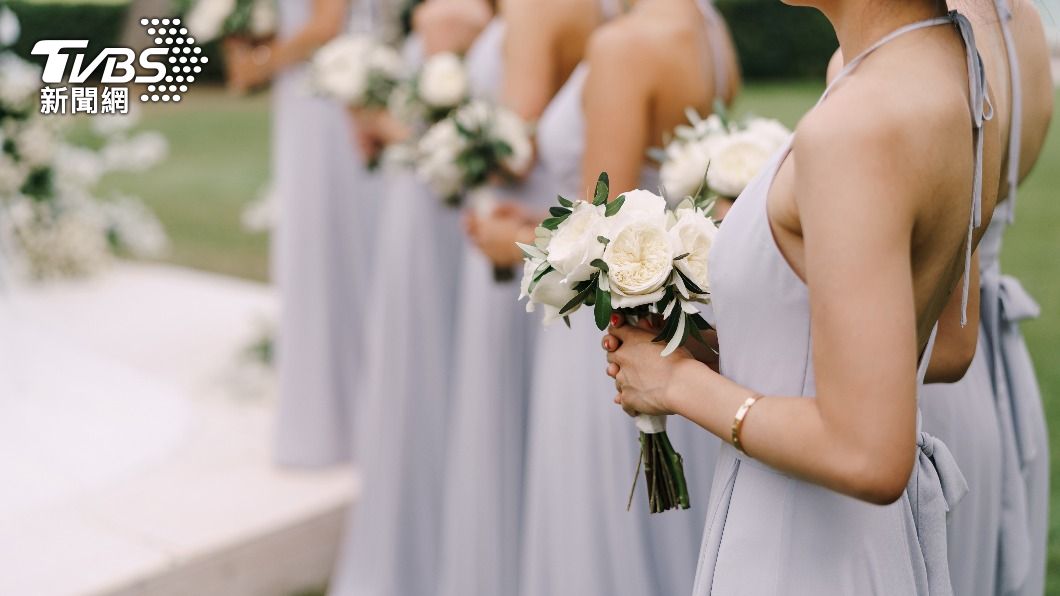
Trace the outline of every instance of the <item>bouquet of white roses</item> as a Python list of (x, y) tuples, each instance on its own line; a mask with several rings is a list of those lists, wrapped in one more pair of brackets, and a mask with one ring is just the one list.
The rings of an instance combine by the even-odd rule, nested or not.
[(653, 151), (651, 156), (661, 163), (661, 178), (667, 197), (676, 201), (688, 196), (704, 198), (710, 196), (718, 196), (735, 199), (762, 168), (773, 153), (786, 142), (791, 132), (776, 120), (752, 117), (737, 121), (728, 120), (722, 107), (718, 106), (713, 114), (704, 120), (692, 109), (687, 110), (689, 125), (677, 126), (672, 139), (663, 150)]
[(184, 0), (184, 12), (186, 25), (191, 34), (200, 42), (205, 43), (221, 37), (233, 36), (254, 39), (265, 39), (274, 35), (276, 31), (278, 19), (275, 0), (191, 0)]
[[(525, 255), (521, 296), (529, 299), (527, 310), (532, 312), (536, 305), (544, 306), (546, 323), (561, 317), (565, 319), (584, 305), (593, 309), (597, 326), (605, 330), (615, 310), (635, 322), (639, 317), (660, 316), (663, 322), (656, 341), (667, 343), (662, 355), (669, 355), (691, 337), (703, 341), (700, 331), (709, 328), (695, 304), (709, 302), (708, 256), (718, 229), (709, 216), (710, 201), (687, 198), (674, 210), (668, 208), (664, 198), (645, 190), (632, 190), (607, 203), (609, 192), (607, 174), (602, 173), (597, 183), (593, 202), (562, 199), (537, 229), (535, 245), (519, 245)], [(690, 506), (681, 457), (673, 448), (665, 432), (665, 416), (637, 416), (642, 448), (641, 459), (648, 487), (649, 505), (651, 513)]]
[(455, 109), (467, 101), (470, 93), (469, 79), (465, 64), (460, 56), (449, 51), (430, 56), (414, 76), (401, 85), (392, 93), (389, 108), (399, 119), (416, 126), (429, 125), (440, 121), (445, 118)]
[(510, 110), (476, 99), (453, 111), (450, 115), (431, 126), (419, 141), (417, 147), (417, 173), (434, 191), (450, 205), (459, 206), (470, 193), (483, 198), (483, 193), (476, 192), (484, 187), (491, 178), (505, 178), (528, 167), (532, 154), (532, 148), (528, 126)]
[(400, 56), (394, 49), (366, 34), (349, 34), (335, 38), (317, 50), (311, 61), (311, 79), (313, 87), (323, 94), (351, 107), (370, 108), (387, 108), (392, 94), (404, 77), (404, 65)]

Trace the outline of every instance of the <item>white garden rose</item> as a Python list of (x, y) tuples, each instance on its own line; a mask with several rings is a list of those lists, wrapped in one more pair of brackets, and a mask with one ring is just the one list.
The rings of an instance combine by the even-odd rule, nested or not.
[(456, 162), (458, 156), (465, 146), (465, 141), (452, 120), (446, 119), (431, 126), (420, 140), (417, 149), (419, 160), (416, 168), (418, 176), (426, 183), (443, 199), (447, 199), (459, 193), (463, 184), (463, 172)]
[(622, 193), (623, 201), (619, 211), (606, 219), (607, 229), (606, 237), (613, 239), (616, 233), (631, 223), (639, 222), (665, 229), (667, 221), (667, 204), (664, 198), (650, 191), (641, 189), (636, 189)]
[(277, 29), (278, 16), (276, 6), (274, 0), (255, 0), (251, 8), (248, 27), (250, 32), (253, 36), (261, 38), (269, 36), (275, 33)]
[(237, 0), (198, 0), (187, 14), (185, 20), (188, 29), (201, 44), (219, 37), (223, 32), (225, 22), (235, 9)]
[(781, 123), (774, 119), (760, 118), (753, 118), (746, 124), (746, 131), (753, 134), (764, 144), (768, 146), (775, 151), (785, 144), (791, 136), (791, 131)]
[(608, 265), (608, 277), (612, 298), (612, 308), (632, 308), (658, 302), (663, 296), (666, 284), (672, 272), (674, 253), (673, 244), (665, 227), (646, 221), (632, 221), (614, 234), (604, 253), (603, 259)]
[(13, 53), (8, 52), (0, 55), (0, 104), (13, 111), (22, 111), (30, 108), (41, 87), (41, 69), (36, 65), (21, 59)]
[(754, 132), (742, 131), (726, 138), (713, 153), (710, 167), (707, 176), (707, 181), (712, 190), (725, 197), (736, 198), (763, 167), (773, 152), (772, 148), (761, 140)]
[(560, 318), (560, 310), (576, 296), (571, 284), (563, 283), (561, 275), (555, 271), (551, 271), (538, 281), (530, 293), (529, 288), (530, 284), (542, 261), (538, 259), (525, 259), (524, 264), (524, 272), (521, 284), (520, 299), (529, 298), (526, 308), (527, 312), (534, 312), (538, 304), (544, 307), (544, 324), (548, 324)]
[(59, 146), (55, 130), (42, 120), (38, 118), (33, 120), (22, 129), (15, 138), (15, 144), (21, 161), (31, 168), (45, 165), (51, 162)]
[(527, 125), (514, 113), (503, 108), (497, 110), (493, 129), (496, 137), (506, 143), (513, 152), (504, 159), (504, 165), (510, 172), (521, 173), (529, 169), (533, 154), (533, 149)]
[(677, 212), (677, 222), (668, 230), (676, 255), (688, 255), (675, 263), (675, 267), (704, 292), (709, 291), (709, 280), (708, 257), (718, 231), (717, 227), (711, 219), (696, 209), (682, 209)]
[(367, 37), (360, 35), (345, 35), (336, 38), (321, 47), (314, 55), (311, 62), (311, 77), (314, 85), (323, 92), (344, 103), (355, 104), (362, 99), (366, 91), (368, 71), (367, 59), (372, 43)]
[(13, 11), (5, 5), (0, 7), (0, 46), (9, 46), (14, 44), (17, 40), (20, 34), (20, 24), (17, 17)]
[(451, 108), (456, 106), (467, 97), (469, 83), (467, 73), (462, 60), (455, 53), (445, 52), (433, 56), (427, 60), (423, 67), (419, 78), (418, 89), (420, 98), (428, 105), (435, 108)]
[(698, 142), (672, 142), (666, 149), (667, 159), (662, 165), (660, 171), (661, 180), (668, 198), (672, 201), (678, 201), (683, 198), (695, 194), (705, 182), (705, 177), (710, 159), (706, 144)]
[(604, 245), (597, 238), (607, 231), (603, 205), (596, 206), (584, 201), (579, 201), (574, 204), (572, 212), (554, 232), (548, 245), (548, 261), (560, 274), (564, 283), (572, 286), (591, 277), (596, 268), (591, 265), (592, 261), (601, 257), (604, 252)]
[(0, 151), (0, 198), (4, 198), (18, 192), (25, 182), (28, 174), (27, 168), (17, 162), (6, 153)]

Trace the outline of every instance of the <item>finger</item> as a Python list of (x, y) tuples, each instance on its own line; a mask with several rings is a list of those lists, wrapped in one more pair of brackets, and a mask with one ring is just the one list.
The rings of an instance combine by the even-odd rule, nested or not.
[(620, 366), (614, 363), (610, 363), (606, 370), (607, 375), (613, 378), (616, 378), (620, 371)]
[(612, 313), (610, 319), (610, 323), (613, 328), (618, 328), (625, 324), (625, 318), (617, 313)]
[(637, 327), (646, 331), (652, 332), (656, 330), (652, 322), (648, 317), (645, 317), (640, 319), (637, 323)]
[(623, 403), (622, 408), (625, 412), (625, 413), (631, 417), (635, 417), (639, 415), (637, 411), (630, 406)]
[(615, 351), (620, 347), (621, 343), (619, 339), (613, 335), (607, 334), (602, 340), (602, 347), (607, 351)]
[(613, 364), (617, 366), (617, 356), (616, 352), (610, 351), (605, 354), (606, 361), (610, 364)]

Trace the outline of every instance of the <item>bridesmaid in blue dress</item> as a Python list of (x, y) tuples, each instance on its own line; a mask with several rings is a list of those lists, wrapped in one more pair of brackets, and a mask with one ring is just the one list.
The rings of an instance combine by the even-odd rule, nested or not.
[[(366, 353), (356, 437), (362, 484), (361, 490), (351, 514), (329, 593), (345, 596), (400, 596), (433, 594), (437, 587), (447, 431), (453, 361), (453, 323), (460, 280), (458, 274), (462, 239), (459, 214), (427, 189), (412, 171), (399, 170), (384, 173), (371, 296), (365, 327)], [(453, 26), (454, 20), (486, 26), (482, 2), (467, 0), (431, 0), (415, 17), (415, 32), (404, 48), (407, 63), (415, 65), (426, 57), (425, 44), (433, 51), (465, 51), (474, 39), (463, 34), (469, 29)]]
[[(610, 382), (600, 374), (596, 349), (599, 333), (590, 317), (575, 316), (570, 330), (558, 323), (541, 331), (535, 350), (530, 402), (523, 559), (519, 593), (530, 595), (559, 594), (610, 595), (678, 594), (690, 591), (698, 536), (717, 442), (676, 419), (669, 431), (685, 457), (685, 468), (697, 500), (691, 511), (672, 511), (649, 518), (643, 489), (637, 492), (632, 511), (624, 511), (639, 452), (635, 427), (618, 412), (610, 412), (597, 401), (611, 392)], [(539, 160), (553, 186), (547, 196), (582, 197), (601, 170), (609, 170), (616, 189), (637, 184), (658, 190), (658, 169), (645, 163), (647, 147), (661, 144), (663, 134), (681, 122), (688, 105), (708, 114), (715, 98), (730, 101), (736, 86), (735, 58), (726, 29), (711, 5), (685, 0), (677, 2), (643, 1), (629, 14), (608, 23), (592, 35), (586, 61), (577, 67), (543, 114), (538, 127)], [(644, 86), (616, 89), (610, 85), (631, 75)], [(616, 135), (615, 117), (638, 132), (633, 135)], [(617, 17), (618, 4), (601, 2), (601, 14)]]
[[(470, 240), (463, 248), (460, 297), (456, 324), (454, 377), (448, 441), (438, 595), (451, 596), (510, 594), (517, 590), (522, 527), (527, 404), (532, 341), (540, 324), (527, 315), (518, 300), (519, 279), (496, 281), (493, 268), (521, 271), (519, 253), (507, 262), (495, 263)], [(510, 107), (526, 122), (535, 122), (558, 87), (554, 72), (569, 72), (575, 65), (564, 56), (583, 43), (597, 18), (595, 0), (531, 0), (504, 4), (505, 15), (494, 17), (466, 56), (473, 96)], [(520, 184), (494, 185), (488, 189), (502, 211), (515, 208), (544, 213), (554, 200), (542, 168), (535, 166)], [(480, 240), (504, 230), (487, 229), (492, 218), (471, 206), (466, 215), (470, 237)], [(510, 236), (502, 246), (509, 254), (515, 246)], [(530, 18), (546, 11), (545, 18)], [(505, 72), (516, 75), (506, 80)]]
[(283, 465), (322, 466), (350, 460), (353, 441), (351, 434), (357, 380), (360, 376), (362, 315), (369, 307), (367, 287), (377, 196), (375, 182), (361, 165), (362, 161), (349, 142), (347, 116), (340, 107), (309, 92), (305, 62), (314, 50), (339, 33), (346, 20), (347, 3), (341, 0), (282, 0), (279, 4), (279, 31), (275, 42), (238, 53), (228, 67), (236, 87), (253, 88), (273, 78), (273, 183), (280, 203), (272, 249), (272, 273), (280, 295), (281, 311), (277, 335), (279, 399), (275, 433), (275, 459)]
[[(994, 205), (1003, 152), (969, 21), (957, 12), (941, 17), (928, 1), (874, 9), (864, 0), (848, 0), (819, 7), (834, 25), (844, 51), (853, 56), (784, 148), (746, 189), (727, 216), (708, 258), (720, 356), (720, 375), (682, 351), (664, 359), (646, 331), (621, 325), (603, 339), (620, 404), (629, 412), (680, 413), (725, 440), (717, 464), (694, 594), (951, 594), (946, 551), (946, 513), (963, 496), (963, 479), (944, 443), (918, 429), (917, 395), (930, 361), (939, 317), (966, 311), (969, 286), (950, 292), (960, 279), (972, 280), (971, 252)], [(975, 343), (973, 325), (959, 339)], [(951, 159), (953, 155), (975, 155), (975, 160)], [(895, 179), (896, 167), (909, 174)]]

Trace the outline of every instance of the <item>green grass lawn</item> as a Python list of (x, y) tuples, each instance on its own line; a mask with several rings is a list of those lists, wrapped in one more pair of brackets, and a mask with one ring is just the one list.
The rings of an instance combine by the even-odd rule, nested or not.
[[(145, 110), (144, 126), (164, 132), (172, 142), (169, 162), (146, 174), (114, 176), (104, 184), (127, 190), (144, 198), (158, 213), (168, 230), (174, 245), (168, 260), (179, 264), (257, 279), (267, 278), (267, 238), (242, 231), (239, 220), (244, 205), (255, 198), (268, 179), (268, 103), (266, 95), (237, 100), (218, 91), (198, 89), (180, 105), (152, 105)], [(1016, 226), (1009, 233), (1003, 261), (1006, 271), (1020, 278), (1042, 306), (1042, 317), (1023, 326), (1036, 362), (1051, 428), (1060, 428), (1060, 249), (1060, 124), (1053, 126), (1038, 167), (1021, 189)], [(776, 117), (791, 125), (815, 102), (823, 87), (817, 84), (797, 83), (749, 84), (735, 110)], [(1052, 443), (1053, 481), (1053, 512), (1050, 537), (1049, 594), (1060, 594), (1060, 493), (1056, 479), (1060, 472), (1060, 438)]]

